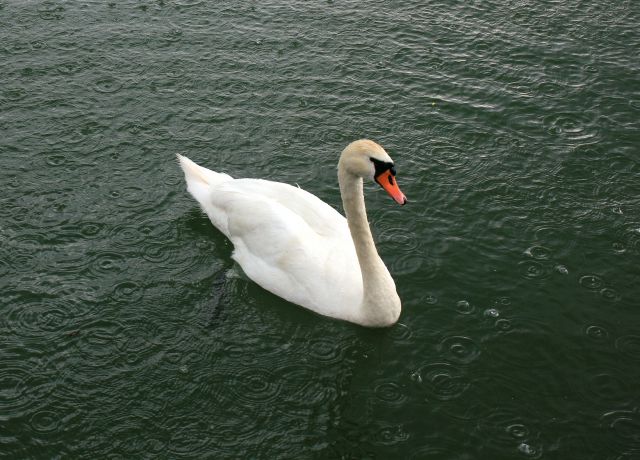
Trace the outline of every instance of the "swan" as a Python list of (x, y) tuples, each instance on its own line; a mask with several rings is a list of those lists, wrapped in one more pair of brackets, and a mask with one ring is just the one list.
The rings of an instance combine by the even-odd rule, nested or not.
[(400, 315), (401, 303), (392, 277), (378, 254), (367, 219), (363, 190), (363, 178), (374, 179), (400, 206), (408, 202), (395, 180), (396, 172), (393, 161), (381, 146), (367, 138), (351, 142), (342, 152), (338, 164), (338, 180), (346, 218), (316, 196), (298, 187), (266, 180), (245, 178), (239, 179), (201, 167), (186, 157), (178, 154), (179, 163), (184, 173), (188, 192), (194, 197), (213, 224), (232, 242), (234, 249), (232, 256), (249, 278), (265, 289), (291, 302), (323, 315), (369, 327), (386, 327), (394, 324)]

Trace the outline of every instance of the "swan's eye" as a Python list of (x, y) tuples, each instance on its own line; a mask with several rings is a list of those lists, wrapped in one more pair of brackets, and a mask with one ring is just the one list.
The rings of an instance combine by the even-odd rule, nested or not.
[(370, 160), (374, 163), (375, 171), (375, 177), (376, 177), (388, 170), (391, 172), (391, 175), (396, 176), (396, 171), (393, 162), (387, 162), (383, 161), (370, 157)]

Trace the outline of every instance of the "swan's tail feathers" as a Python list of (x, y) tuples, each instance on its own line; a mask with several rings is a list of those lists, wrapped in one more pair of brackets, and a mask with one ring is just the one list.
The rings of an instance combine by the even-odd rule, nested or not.
[(179, 154), (177, 155), (180, 165), (185, 175), (185, 179), (187, 184), (187, 189), (192, 196), (204, 207), (209, 197), (210, 191), (210, 187), (232, 179), (230, 175), (215, 172), (200, 166), (186, 157)]
[(224, 181), (231, 180), (232, 177), (223, 173), (218, 173), (198, 165), (183, 155), (177, 154), (178, 159), (181, 167), (184, 172), (187, 183), (196, 182), (211, 186)]

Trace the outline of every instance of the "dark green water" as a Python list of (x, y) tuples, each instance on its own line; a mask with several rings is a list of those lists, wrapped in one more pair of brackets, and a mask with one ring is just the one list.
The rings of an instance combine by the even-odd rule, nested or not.
[[(208, 2), (195, 0), (144, 2), (3, 2), (0, 11), (0, 458), (195, 458), (640, 459), (640, 162), (640, 4), (630, 0), (407, 2)], [(411, 204), (400, 209), (374, 185), (367, 188), (368, 213), (380, 252), (395, 278), (404, 305), (400, 323), (387, 330), (370, 330), (323, 318), (274, 297), (240, 275), (230, 259), (231, 246), (210, 224), (187, 193), (173, 154), (178, 152), (237, 177), (260, 177), (297, 184), (338, 207), (335, 164), (342, 147), (361, 136), (378, 140), (396, 160), (399, 181)]]

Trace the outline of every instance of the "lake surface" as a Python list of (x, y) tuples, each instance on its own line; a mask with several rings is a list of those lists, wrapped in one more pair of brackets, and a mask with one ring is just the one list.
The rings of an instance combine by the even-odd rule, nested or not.
[[(6, 458), (515, 459), (639, 459), (640, 449), (640, 3), (630, 0), (506, 1), (221, 1), (23, 2), (3, 0), (0, 7), (0, 455)], [(236, 177), (257, 177), (297, 184), (341, 210), (335, 163), (346, 143), (365, 136), (379, 141), (396, 161), (399, 182), (410, 203), (400, 208), (374, 184), (366, 187), (369, 217), (379, 250), (395, 279), (404, 308), (398, 325), (374, 331), (318, 316), (271, 295), (247, 279), (233, 263), (230, 243), (213, 227), (186, 191), (175, 152)]]

